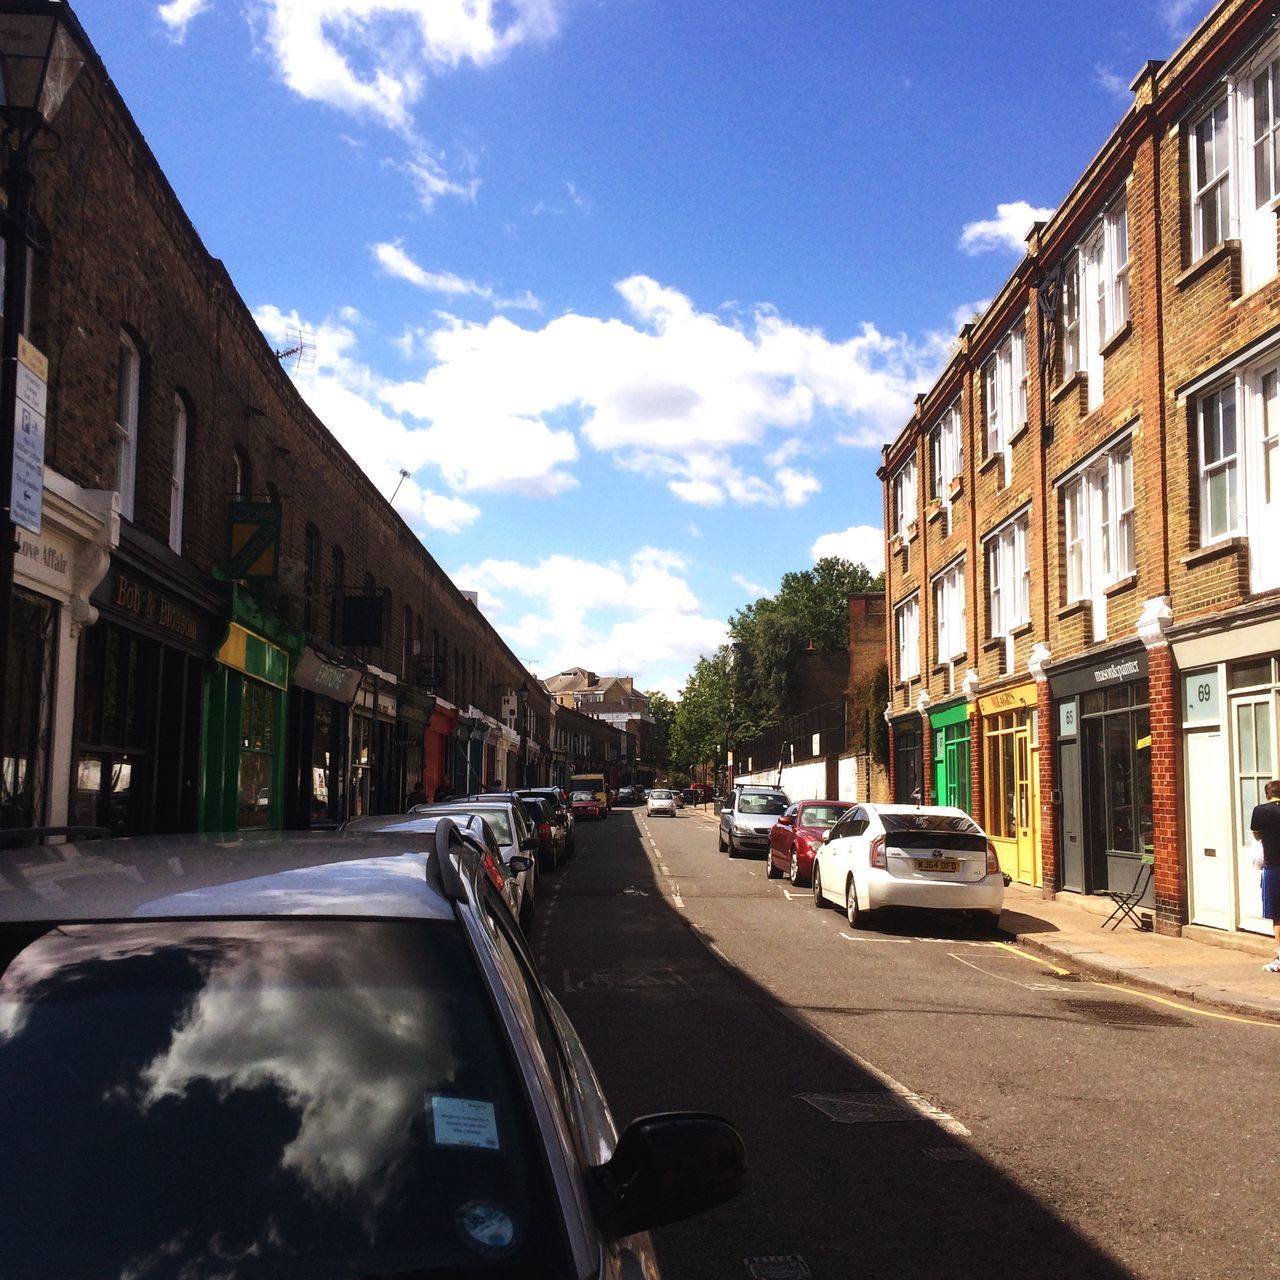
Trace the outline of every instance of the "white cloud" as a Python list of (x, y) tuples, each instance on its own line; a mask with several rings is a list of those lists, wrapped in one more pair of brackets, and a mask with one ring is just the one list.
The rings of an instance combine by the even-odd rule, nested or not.
[(405, 161), (401, 168), (409, 177), (424, 210), (430, 212), (441, 197), (451, 196), (473, 204), (480, 184), (477, 178), (462, 180), (449, 176), (443, 161), (423, 150), (418, 150), (411, 159)]
[(1094, 68), (1094, 82), (1112, 96), (1123, 99), (1129, 97), (1129, 85), (1125, 78), (1110, 68), (1102, 64), (1096, 64)]
[(192, 21), (209, 7), (209, 0), (172, 0), (157, 7), (157, 15), (169, 30), (174, 40), (181, 43), (185, 37), (187, 28)]
[(785, 506), (791, 508), (803, 506), (811, 496), (821, 490), (822, 484), (812, 473), (784, 467), (777, 472), (777, 486)]
[(370, 117), (406, 135), (412, 132), (412, 111), (422, 97), (427, 77), (449, 71), (467, 62), (477, 67), (489, 66), (522, 44), (548, 40), (558, 29), (561, 0), (509, 0), (502, 6), (474, 0), (256, 0), (254, 9), (265, 43), (285, 84), (302, 98), (330, 105), (350, 114)]
[(997, 250), (1012, 250), (1019, 253), (1025, 252), (1025, 240), (1034, 222), (1047, 220), (1055, 211), (1051, 208), (1032, 207), (1027, 201), (1018, 201), (997, 204), (996, 217), (965, 224), (958, 244), (964, 252), (971, 255)]
[(816, 539), (809, 551), (815, 563), (822, 558), (832, 556), (841, 557), (855, 564), (863, 564), (873, 575), (884, 571), (884, 533), (881, 527), (854, 525), (842, 531), (825, 534)]
[(724, 622), (706, 617), (685, 578), (686, 562), (676, 552), (644, 546), (623, 563), (599, 563), (557, 554), (532, 563), (491, 559), (460, 567), (450, 575), (460, 587), (480, 591), (482, 607), (517, 654), (537, 653), (539, 670), (555, 672), (577, 664), (602, 673), (620, 671), (634, 675), (640, 688), (662, 687), (660, 676), (651, 682), (645, 673), (672, 664), (688, 670), (700, 655), (712, 652), (727, 638)]
[(429, 272), (410, 257), (399, 241), (375, 243), (371, 248), (375, 259), (388, 275), (405, 281), (427, 292), (443, 294), (447, 296), (471, 296), (490, 303), (496, 310), (523, 309), (539, 311), (542, 305), (527, 291), (513, 298), (504, 298), (496, 295), (492, 287), (459, 276), (451, 272)]
[(769, 594), (768, 589), (763, 585), (756, 583), (740, 573), (733, 573), (730, 580), (738, 586), (749, 596), (755, 599)]
[(1160, 19), (1175, 38), (1180, 39), (1184, 37), (1207, 11), (1206, 0), (1157, 0), (1156, 7)]

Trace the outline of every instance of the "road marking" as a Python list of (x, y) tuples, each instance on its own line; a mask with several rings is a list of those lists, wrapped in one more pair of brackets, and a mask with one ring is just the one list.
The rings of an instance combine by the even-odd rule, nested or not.
[(684, 910), (684, 905), (683, 900), (680, 894), (678, 882), (673, 882), (673, 897), (675, 902), (679, 909)]
[(811, 898), (811, 893), (803, 892), (798, 892), (794, 893), (786, 888), (782, 888), (782, 893), (787, 900), (802, 900)]
[(1072, 971), (1055, 965), (1040, 957), (1007, 943), (997, 941), (990, 944), (995, 947), (1001, 948), (1009, 953), (1037, 964), (1042, 965), (1061, 975), (1066, 975)]
[(841, 930), (838, 935), (848, 941), (874, 943), (899, 943), (909, 945), (913, 940), (909, 938), (902, 938), (866, 935), (851, 935)]
[(1024, 989), (1034, 991), (1039, 990), (1046, 991), (1062, 989), (1059, 983), (1034, 983), (1022, 982), (1006, 975), (997, 973), (972, 962), (954, 953), (948, 953), (951, 958), (983, 974), (1018, 986)]

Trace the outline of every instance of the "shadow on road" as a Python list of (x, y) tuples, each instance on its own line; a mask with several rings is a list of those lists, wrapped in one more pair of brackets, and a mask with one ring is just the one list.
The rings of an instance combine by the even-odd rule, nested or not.
[(706, 1109), (727, 1115), (743, 1133), (751, 1168), (748, 1188), (737, 1200), (697, 1219), (660, 1230), (655, 1236), (666, 1276), (719, 1280), (745, 1276), (744, 1259), (800, 1256), (815, 1280), (860, 1280), (864, 1278), (1034, 1276), (1038, 1280), (1121, 1280), (1133, 1274), (1052, 1212), (1053, 1187), (1021, 1187), (945, 1125), (904, 1110), (884, 1084), (776, 1001), (769, 992), (715, 955), (657, 883), (633, 822), (615, 821), (579, 829), (579, 853), (555, 878), (552, 910), (545, 910), (533, 937), (547, 983), (565, 1005), (587, 1044), (620, 1125), (639, 1115), (665, 1109)]

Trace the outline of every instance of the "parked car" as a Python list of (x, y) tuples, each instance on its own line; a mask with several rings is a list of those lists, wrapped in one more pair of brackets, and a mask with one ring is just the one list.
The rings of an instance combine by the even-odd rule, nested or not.
[(593, 792), (585, 791), (576, 791), (571, 793), (571, 804), (576, 818), (580, 819), (587, 818), (594, 820), (598, 820), (604, 816), (601, 803)]
[(833, 827), (844, 813), (852, 806), (852, 802), (816, 799), (798, 802), (787, 807), (770, 832), (766, 869), (768, 878), (775, 878), (787, 873), (793, 885), (803, 887), (809, 884), (814, 853), (825, 831)]
[(868, 912), (887, 905), (981, 912), (990, 923), (998, 925), (1005, 887), (996, 851), (982, 829), (961, 808), (863, 804), (853, 807), (841, 817), (818, 848), (811, 873), (814, 904), (820, 907), (830, 902), (844, 909), (851, 925), (857, 925)]
[(532, 796), (545, 798), (552, 804), (553, 819), (563, 830), (563, 847), (565, 856), (572, 856), (575, 847), (574, 815), (567, 793), (561, 787), (540, 787), (518, 788), (516, 794), (523, 796)]
[(683, 800), (686, 804), (699, 805), (702, 801), (702, 794), (699, 788), (694, 787), (682, 788), (680, 793)]
[(451, 815), (474, 814), (484, 818), (490, 825), (503, 851), (504, 860), (514, 853), (534, 858), (536, 886), (537, 857), (540, 847), (533, 812), (518, 798), (508, 793), (495, 793), (469, 797), (454, 797), (449, 800), (416, 805), (408, 812), (412, 815), (443, 813)]
[(635, 806), (644, 802), (645, 796), (644, 788), (629, 785), (619, 788), (616, 797), (616, 805), (621, 806)]
[(734, 789), (721, 809), (719, 829), (719, 851), (728, 850), (730, 857), (738, 857), (743, 851), (766, 852), (769, 846), (770, 832), (777, 819), (791, 802), (781, 789), (755, 786), (745, 786)]
[[(498, 799), (506, 800), (522, 808), (525, 812), (537, 838), (537, 851), (540, 870), (554, 870), (564, 858), (564, 831), (556, 827), (549, 802), (544, 798), (511, 791), (478, 794), (459, 798), (466, 804)], [(455, 800), (448, 803), (455, 804), (459, 801)]]
[(487, 858), (447, 820), (425, 838), (416, 832), (158, 837), (0, 852), (0, 940), (7, 964), (0, 982), (0, 1123), (14, 1154), (0, 1173), (8, 1218), (0, 1240), (0, 1274), (8, 1276), (229, 1276), (247, 1280), (343, 1280), (355, 1276), (529, 1276), (613, 1280), (655, 1273), (647, 1229), (697, 1213), (736, 1194), (746, 1177), (742, 1141), (727, 1121), (701, 1113), (649, 1114), (618, 1134), (584, 1048), (559, 1004), (541, 982)]
[(673, 800), (677, 809), (683, 809), (685, 806), (685, 801), (681, 790), (676, 789), (672, 789)]
[(648, 794), (646, 812), (647, 816), (653, 816), (657, 814), (665, 814), (672, 817), (676, 816), (676, 807), (674, 794), (671, 790), (663, 788), (651, 790)]
[(513, 913), (527, 935), (533, 925), (536, 898), (536, 846), (522, 850), (519, 846), (510, 805), (491, 805), (479, 811), (442, 805), (421, 805), (408, 814), (369, 816), (350, 819), (338, 829), (346, 835), (432, 835), (437, 823), (447, 818), (455, 823), (462, 833), (489, 852), (503, 872), (503, 889)]

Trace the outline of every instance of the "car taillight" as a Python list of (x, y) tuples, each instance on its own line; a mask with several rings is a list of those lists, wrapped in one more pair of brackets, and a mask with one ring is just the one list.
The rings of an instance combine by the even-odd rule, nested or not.
[(987, 844), (986, 875), (999, 874), (1001, 870), (997, 853), (993, 843), (989, 840)]
[(877, 836), (870, 844), (870, 865), (875, 868), (887, 869), (886, 842), (884, 836)]
[(537, 835), (540, 840), (549, 840), (551, 837), (551, 828), (550, 823), (543, 821), (538, 824), (537, 829)]

